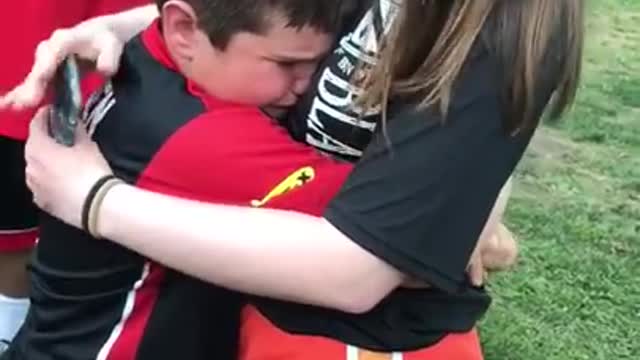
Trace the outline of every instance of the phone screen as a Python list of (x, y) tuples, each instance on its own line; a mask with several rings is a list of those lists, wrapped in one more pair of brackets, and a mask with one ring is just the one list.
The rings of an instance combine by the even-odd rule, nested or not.
[(68, 146), (72, 146), (75, 141), (75, 130), (80, 116), (82, 97), (80, 85), (80, 76), (77, 63), (74, 57), (67, 57), (58, 68), (55, 75), (53, 83), (53, 101), (51, 113), (49, 117), (49, 135), (59, 143)]

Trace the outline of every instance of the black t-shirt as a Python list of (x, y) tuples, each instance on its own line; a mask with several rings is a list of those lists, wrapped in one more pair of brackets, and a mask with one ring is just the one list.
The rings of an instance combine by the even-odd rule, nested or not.
[(374, 253), (405, 273), (449, 292), (456, 292), (468, 286), (465, 271), (469, 258), (501, 188), (514, 169), (530, 140), (530, 136), (509, 137), (504, 134), (497, 86), (492, 78), (496, 75), (495, 64), (486, 53), (473, 61), (458, 88), (451, 104), (446, 123), (442, 126), (442, 116), (431, 110), (401, 109), (393, 115), (387, 128), (390, 147), (382, 134), (377, 134), (352, 174), (325, 213), (325, 217), (335, 226), (364, 248)]
[[(290, 332), (328, 336), (362, 347), (381, 350), (407, 350), (430, 346), (448, 333), (466, 331), (473, 327), (489, 307), (490, 299), (484, 290), (470, 286), (465, 271), (468, 261), (500, 190), (521, 158), (531, 138), (532, 132), (524, 132), (517, 136), (508, 136), (503, 128), (502, 71), (496, 57), (481, 43), (477, 44), (455, 87), (446, 119), (432, 109), (418, 109), (410, 104), (394, 104), (388, 113), (387, 140), (379, 126), (379, 114), (367, 114), (362, 121), (349, 105), (354, 96), (361, 91), (348, 82), (358, 61), (373, 63), (378, 44), (367, 32), (381, 34), (393, 18), (395, 9), (391, 1), (381, 0), (352, 32), (341, 39), (339, 46), (316, 77), (316, 87), (301, 104), (289, 122), (294, 136), (332, 155), (359, 162), (338, 195), (328, 207), (325, 217), (354, 242), (403, 272), (434, 286), (431, 290), (398, 289), (381, 302), (373, 311), (362, 315), (350, 315), (335, 311), (274, 301), (262, 301), (260, 309), (273, 323)], [(550, 98), (554, 81), (549, 81), (538, 93), (539, 114)]]
[(470, 256), (500, 190), (521, 157), (529, 141), (529, 136), (509, 137), (503, 132), (499, 90), (495, 78), (497, 74), (496, 64), (486, 52), (470, 63), (453, 98), (446, 123), (442, 125), (442, 117), (431, 110), (417, 110), (411, 106), (400, 106), (391, 110), (387, 129), (388, 141), (379, 129), (340, 192), (326, 210), (325, 217), (353, 241), (403, 272), (434, 286), (431, 290), (397, 290), (369, 313), (362, 315), (348, 315), (334, 311), (274, 302), (260, 309), (274, 322), (287, 331), (330, 336), (352, 344), (379, 350), (400, 350), (415, 349), (431, 345), (447, 333), (469, 331), (485, 312), (490, 302), (488, 295), (481, 289), (473, 288), (467, 280), (465, 269)]

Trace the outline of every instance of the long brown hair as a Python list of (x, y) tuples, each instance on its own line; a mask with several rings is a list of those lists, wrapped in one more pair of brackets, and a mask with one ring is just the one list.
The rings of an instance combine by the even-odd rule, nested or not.
[(549, 60), (553, 61), (554, 69), (558, 74), (549, 116), (556, 118), (573, 102), (580, 77), (584, 30), (584, 0), (399, 0), (400, 11), (389, 34), (383, 40), (378, 63), (369, 71), (365, 83), (367, 89), (359, 101), (366, 107), (381, 105), (383, 110), (383, 121), (389, 99), (397, 96), (417, 98), (421, 107), (438, 106), (442, 113), (446, 115), (454, 84), (477, 43), (486, 39), (489, 50), (493, 50), (504, 70), (505, 120), (505, 128), (511, 133), (533, 128), (538, 124), (540, 116), (536, 109), (536, 91), (548, 71)]

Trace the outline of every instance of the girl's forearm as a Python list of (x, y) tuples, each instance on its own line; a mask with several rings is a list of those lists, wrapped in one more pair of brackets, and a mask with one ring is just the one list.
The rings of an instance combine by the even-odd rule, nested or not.
[(177, 270), (216, 284), (239, 291), (263, 296), (338, 309), (349, 312), (363, 312), (369, 310), (402, 282), (402, 274), (351, 241), (324, 219), (290, 211), (199, 203), (149, 192), (127, 185), (114, 187), (107, 195), (100, 209), (98, 231), (105, 237)]

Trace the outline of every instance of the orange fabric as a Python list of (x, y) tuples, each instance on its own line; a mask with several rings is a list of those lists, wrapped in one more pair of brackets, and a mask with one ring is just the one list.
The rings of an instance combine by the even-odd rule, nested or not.
[(475, 330), (461, 334), (450, 334), (436, 344), (425, 349), (400, 353), (378, 353), (365, 350), (323, 337), (316, 336), (292, 335), (281, 330), (260, 314), (255, 307), (248, 306), (243, 310), (241, 331), (239, 360), (483, 360), (478, 334)]

